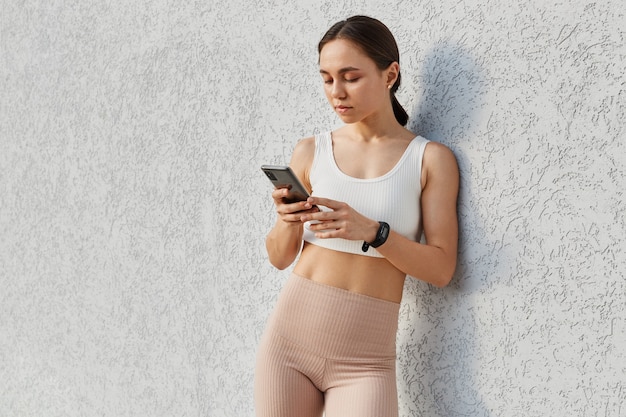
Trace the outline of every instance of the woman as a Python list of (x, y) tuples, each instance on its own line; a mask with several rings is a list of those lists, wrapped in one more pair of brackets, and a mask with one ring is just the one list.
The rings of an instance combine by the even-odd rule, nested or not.
[[(319, 43), (319, 66), (327, 99), (345, 125), (332, 132), (301, 140), (294, 149), (290, 166), (313, 194), (307, 201), (288, 204), (283, 201), (289, 190), (276, 188), (272, 194), (278, 217), (265, 242), (270, 262), (279, 269), (287, 268), (300, 255), (269, 322), (258, 352), (255, 389), (256, 410), (259, 417), (320, 417), (324, 411), (327, 417), (392, 417), (398, 414), (395, 367), (397, 319), (405, 278), (409, 275), (439, 287), (448, 285), (456, 266), (458, 231), (456, 207), (459, 179), (458, 168), (452, 152), (444, 146), (417, 136), (405, 128), (408, 116), (394, 96), (401, 81), (398, 49), (392, 34), (380, 21), (364, 16), (354, 16), (331, 27)], [(426, 244), (419, 243), (423, 231)]]

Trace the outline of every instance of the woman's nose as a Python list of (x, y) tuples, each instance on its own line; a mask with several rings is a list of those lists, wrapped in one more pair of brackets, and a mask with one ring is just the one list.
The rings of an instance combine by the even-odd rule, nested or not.
[(334, 82), (332, 85), (331, 90), (331, 96), (334, 98), (343, 98), (345, 95), (345, 90), (342, 85), (338, 82)]

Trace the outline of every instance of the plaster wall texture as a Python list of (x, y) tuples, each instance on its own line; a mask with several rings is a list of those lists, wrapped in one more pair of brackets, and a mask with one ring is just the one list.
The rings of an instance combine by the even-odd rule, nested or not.
[(0, 416), (253, 416), (253, 368), (258, 340), (288, 271), (274, 271), (265, 258), (264, 237), (274, 220), (269, 184), (258, 169), (262, 163), (286, 163), (298, 139), (340, 125), (324, 99), (317, 69), (316, 43), (329, 25), (352, 14), (368, 14), (386, 22), (400, 44), (403, 81), (399, 97), (411, 115), (410, 128), (447, 145), (455, 152), (461, 169), (459, 265), (451, 286), (438, 290), (413, 278), (406, 281), (398, 335), (398, 385), (401, 416), (626, 416), (626, 227), (624, 216), (626, 173), (625, 125), (626, 103), (624, 12), (622, 0), (523, 1), (338, 1), (236, 0), (228, 1), (0, 1)]

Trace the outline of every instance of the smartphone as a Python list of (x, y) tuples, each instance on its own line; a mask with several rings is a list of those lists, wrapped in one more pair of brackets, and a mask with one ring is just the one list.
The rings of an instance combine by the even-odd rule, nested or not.
[(309, 197), (309, 193), (304, 186), (293, 172), (290, 167), (286, 166), (272, 165), (262, 165), (261, 168), (270, 181), (271, 181), (275, 188), (289, 188), (289, 195), (284, 199), (286, 203), (291, 203), (305, 200)]

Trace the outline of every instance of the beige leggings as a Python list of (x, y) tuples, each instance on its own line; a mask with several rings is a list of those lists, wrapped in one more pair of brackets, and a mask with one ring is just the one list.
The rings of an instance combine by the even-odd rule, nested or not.
[(255, 378), (255, 404), (257, 417), (320, 417), (324, 411), (326, 417), (397, 417), (398, 409), (395, 368), (396, 338), (399, 304), (374, 298), (326, 285), (292, 274), (283, 289), (259, 346)]

